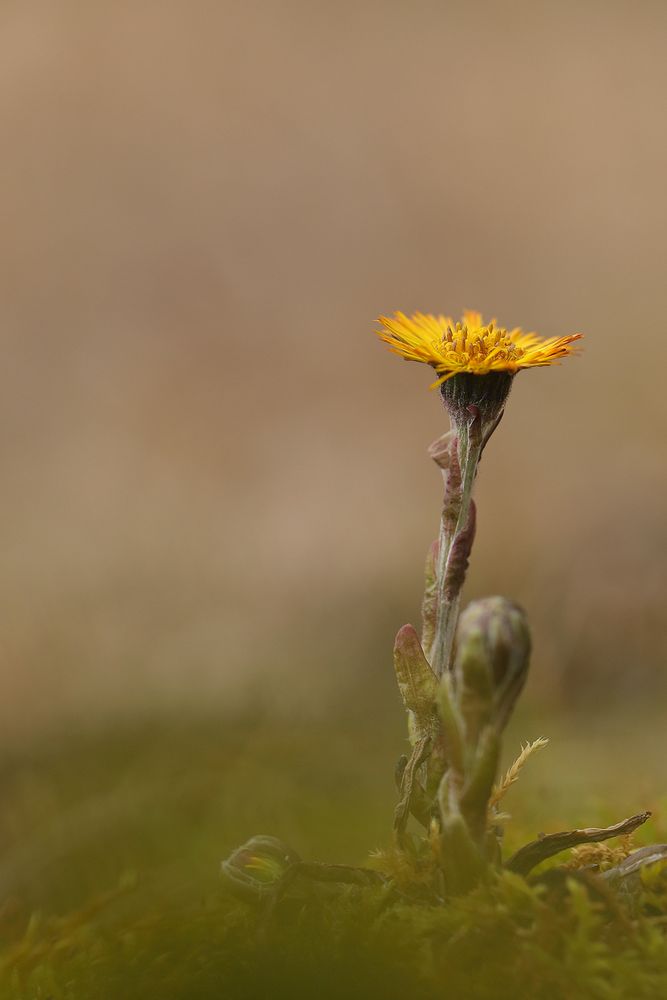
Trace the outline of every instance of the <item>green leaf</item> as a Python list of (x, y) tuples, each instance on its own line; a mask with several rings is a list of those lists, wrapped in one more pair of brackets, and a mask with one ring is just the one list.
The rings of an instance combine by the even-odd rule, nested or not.
[(432, 734), (437, 727), (436, 701), (438, 690), (438, 681), (425, 656), (414, 627), (408, 624), (402, 627), (397, 634), (394, 649), (394, 664), (398, 685), (405, 708), (412, 717), (411, 736), (413, 744), (423, 737)]

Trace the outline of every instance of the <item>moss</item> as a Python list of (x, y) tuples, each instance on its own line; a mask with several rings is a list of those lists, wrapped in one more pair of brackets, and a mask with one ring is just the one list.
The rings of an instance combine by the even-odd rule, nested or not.
[[(580, 872), (558, 870), (570, 857), (564, 854), (532, 883), (511, 873), (443, 906), (411, 892), (417, 875), (430, 885), (428, 857), (416, 872), (389, 848), (374, 863), (395, 879), (396, 887), (295, 888), (270, 916), (225, 894), (218, 872), (220, 860), (258, 828), (283, 836), (306, 858), (363, 863), (363, 851), (390, 822), (394, 792), (384, 770), (394, 737), (340, 731), (337, 726), (273, 731), (267, 727), (226, 727), (200, 721), (191, 727), (147, 727), (143, 733), (98, 734), (14, 757), (6, 774), (1, 818), (3, 894), (0, 904), (0, 1000), (185, 1000), (305, 997), (320, 1000), (340, 997), (481, 1000), (492, 998), (639, 1000), (667, 995), (667, 875), (660, 865), (643, 874), (634, 894), (618, 898)], [(545, 773), (570, 796), (551, 805), (544, 792), (516, 797), (516, 806), (529, 805), (549, 830), (582, 816), (603, 823), (633, 800), (636, 769), (629, 746), (627, 780), (614, 762), (599, 776), (606, 803), (599, 807), (580, 789), (594, 787), (599, 765), (596, 760), (578, 785), (587, 757), (574, 753), (575, 768), (550, 766)], [(513, 846), (535, 836), (537, 818), (524, 812), (509, 825)], [(637, 846), (662, 836), (654, 826), (636, 833)], [(521, 779), (523, 789), (543, 779), (536, 768)], [(637, 754), (646, 752), (638, 741), (653, 727), (637, 725)], [(354, 755), (359, 744), (369, 749), (361, 759)], [(589, 738), (582, 726), (581, 746)]]
[(16, 1000), (51, 997), (55, 1000), (160, 998), (359, 997), (447, 997), (477, 1000), (529, 997), (533, 1000), (626, 997), (641, 1000), (667, 995), (667, 943), (663, 930), (665, 903), (664, 872), (652, 876), (638, 914), (621, 905), (612, 906), (586, 882), (569, 874), (557, 888), (541, 883), (532, 885), (509, 873), (468, 896), (438, 907), (402, 903), (385, 888), (350, 888), (337, 893), (285, 900), (268, 918), (218, 893), (201, 900), (131, 917), (112, 912), (119, 899), (106, 899), (104, 906), (59, 920), (33, 921), (22, 940), (6, 951), (1, 972), (2, 996)]

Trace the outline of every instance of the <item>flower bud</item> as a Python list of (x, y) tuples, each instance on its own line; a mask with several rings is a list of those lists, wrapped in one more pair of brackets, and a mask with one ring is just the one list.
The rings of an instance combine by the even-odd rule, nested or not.
[(491, 722), (500, 730), (505, 726), (526, 679), (530, 654), (530, 635), (525, 613), (517, 604), (503, 597), (491, 597), (472, 602), (461, 614), (458, 626), (455, 665), (455, 679), (458, 699), (466, 724), (467, 740), (475, 742), (484, 725)]
[(232, 853), (221, 865), (222, 874), (232, 892), (246, 900), (256, 901), (274, 892), (292, 866), (300, 861), (300, 856), (277, 838), (259, 835), (252, 838)]

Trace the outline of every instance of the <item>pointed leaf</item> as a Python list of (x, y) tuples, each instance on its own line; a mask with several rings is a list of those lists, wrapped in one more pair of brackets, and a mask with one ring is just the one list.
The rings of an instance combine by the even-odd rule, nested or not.
[(399, 688), (405, 708), (413, 717), (414, 743), (423, 736), (432, 734), (437, 724), (436, 703), (438, 688), (438, 681), (425, 656), (413, 625), (405, 625), (399, 631), (396, 638), (394, 652), (394, 665)]
[(613, 837), (630, 833), (648, 820), (652, 813), (646, 811), (607, 828), (585, 828), (542, 836), (518, 850), (505, 864), (505, 868), (522, 875), (526, 875), (537, 865), (548, 858), (564, 850), (586, 843), (597, 843)]
[(439, 548), (439, 542), (437, 538), (431, 545), (426, 559), (425, 572), (425, 586), (422, 604), (422, 631), (421, 642), (423, 650), (430, 651), (434, 642), (436, 629), (438, 592), (437, 583), (437, 567)]

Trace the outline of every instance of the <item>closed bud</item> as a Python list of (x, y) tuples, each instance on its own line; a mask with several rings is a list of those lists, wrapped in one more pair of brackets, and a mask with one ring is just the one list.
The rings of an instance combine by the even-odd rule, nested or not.
[(457, 694), (466, 723), (468, 739), (475, 740), (486, 723), (491, 722), (501, 731), (506, 724), (527, 677), (531, 645), (530, 634), (525, 613), (517, 604), (503, 597), (491, 597), (472, 602), (462, 613), (458, 623), (455, 674)]

